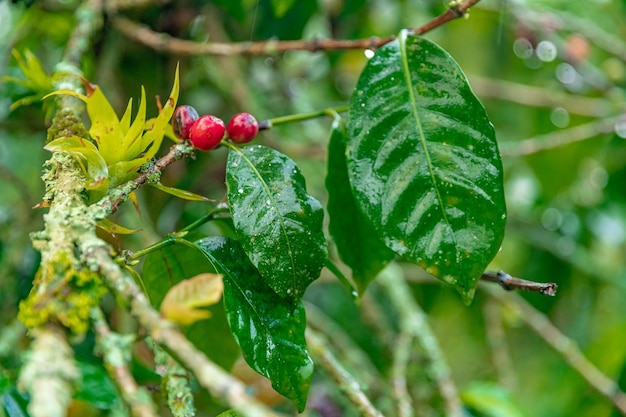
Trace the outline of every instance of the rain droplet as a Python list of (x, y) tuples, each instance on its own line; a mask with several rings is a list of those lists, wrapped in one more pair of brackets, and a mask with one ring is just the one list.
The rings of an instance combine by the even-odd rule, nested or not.
[(238, 191), (239, 194), (243, 194), (244, 190), (241, 188), (239, 188)]
[(556, 127), (563, 128), (568, 127), (570, 120), (569, 114), (566, 109), (562, 108), (563, 107), (558, 107), (553, 110), (550, 117), (551, 121)]
[(513, 48), (515, 55), (522, 59), (527, 59), (531, 57), (533, 53), (533, 45), (528, 39), (524, 38), (517, 38), (513, 44)]
[(556, 58), (557, 54), (557, 48), (552, 42), (548, 41), (541, 41), (537, 46), (536, 52), (537, 56), (541, 61), (548, 62), (552, 61)]

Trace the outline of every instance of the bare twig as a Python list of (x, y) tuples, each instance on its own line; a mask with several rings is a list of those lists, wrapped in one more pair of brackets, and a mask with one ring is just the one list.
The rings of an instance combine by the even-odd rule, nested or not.
[(365, 393), (361, 390), (359, 382), (348, 372), (334, 356), (329, 348), (328, 343), (322, 335), (311, 329), (307, 328), (305, 333), (308, 346), (316, 362), (338, 385), (352, 403), (357, 407), (363, 417), (383, 417), (383, 414), (373, 406)]
[(544, 295), (555, 296), (558, 288), (557, 283), (541, 283), (513, 277), (503, 271), (493, 272), (487, 271), (482, 274), (481, 279), (483, 281), (497, 283), (501, 285), (506, 291), (519, 290), (537, 292)]
[(562, 356), (565, 361), (599, 393), (610, 401), (618, 409), (621, 414), (626, 416), (626, 393), (619, 389), (617, 383), (609, 378), (584, 356), (574, 341), (565, 335), (555, 326), (550, 322), (546, 316), (538, 311), (529, 303), (521, 297), (515, 294), (509, 294), (497, 291), (490, 287), (484, 287), (492, 297), (518, 313), (518, 317), (536, 332), (543, 340)]
[[(126, 36), (155, 50), (166, 53), (191, 56), (200, 55), (268, 55), (282, 53), (289, 51), (307, 51), (311, 52), (334, 50), (376, 49), (396, 39), (396, 35), (383, 38), (376, 37), (352, 40), (324, 39), (281, 41), (275, 40), (256, 42), (225, 43), (213, 42), (202, 43), (175, 38), (163, 33), (156, 32), (125, 17), (115, 16), (112, 21), (115, 28)], [(465, 0), (457, 2), (452, 2), (448, 10), (439, 16), (422, 26), (408, 31), (415, 34), (424, 34), (452, 20), (465, 16), (468, 10), (481, 0)]]
[(473, 75), (468, 77), (472, 88), (477, 95), (482, 98), (493, 98), (508, 101), (526, 106), (552, 108), (557, 107), (561, 107), (569, 113), (594, 117), (605, 117), (610, 115), (613, 106), (607, 99), (578, 96), (553, 89), (549, 89), (531, 86), (504, 80), (499, 80)]
[(599, 135), (606, 134), (613, 132), (616, 123), (623, 119), (622, 115), (616, 117), (601, 119), (589, 123), (583, 124), (567, 129), (558, 130), (548, 134), (522, 140), (518, 142), (505, 142), (500, 144), (502, 156), (515, 157), (529, 155), (563, 146), (598, 137)]
[(461, 417), (465, 415), (452, 375), (436, 337), (427, 321), (426, 315), (412, 297), (401, 270), (397, 266), (391, 265), (378, 277), (377, 281), (385, 290), (393, 304), (398, 310), (400, 318), (400, 331), (418, 341), (427, 357), (428, 365), (427, 372), (437, 385), (441, 396), (444, 402), (447, 416), (452, 417)]

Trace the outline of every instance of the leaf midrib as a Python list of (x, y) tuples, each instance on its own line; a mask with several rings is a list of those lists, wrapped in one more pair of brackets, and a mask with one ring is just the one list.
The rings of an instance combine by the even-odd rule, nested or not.
[[(437, 196), (442, 216), (449, 230), (453, 230), (446, 213), (444, 203), (437, 182), (429, 152), (427, 146), (425, 137), (416, 104), (416, 99), (412, 83), (408, 61), (408, 56), (406, 52), (406, 40), (408, 36), (408, 31), (403, 30), (398, 38), (399, 46), (399, 50), (401, 55), (402, 69), (408, 92), (411, 112), (416, 122), (419, 138), (428, 167), (432, 184)], [(455, 248), (459, 248), (454, 232), (451, 232), (452, 238)]]
[(277, 217), (279, 221), (281, 231), (286, 242), (289, 255), (289, 259), (291, 263), (292, 291), (296, 291), (295, 285), (296, 279), (295, 275), (296, 271), (293, 251), (291, 247), (289, 236), (287, 232), (287, 228), (283, 221), (282, 214), (271, 193), (269, 187), (250, 159), (246, 156), (240, 148), (233, 146), (230, 148), (239, 154), (251, 169), (261, 184), (264, 191), (271, 203), (271, 205), (278, 214)]

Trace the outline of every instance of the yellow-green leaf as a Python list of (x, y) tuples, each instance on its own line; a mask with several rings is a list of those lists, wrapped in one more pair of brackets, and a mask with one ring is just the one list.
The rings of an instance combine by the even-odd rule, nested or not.
[(136, 117), (132, 124), (125, 134), (124, 140), (122, 146), (126, 153), (126, 157), (124, 159), (128, 160), (136, 157), (145, 149), (139, 149), (135, 144), (141, 141), (142, 134), (145, 128), (146, 112), (146, 97), (145, 90), (142, 85), (141, 92), (141, 98)]
[(188, 325), (200, 320), (210, 317), (210, 311), (200, 309), (197, 307), (205, 307), (215, 304), (221, 299), (223, 291), (223, 276), (218, 274), (204, 273), (180, 282), (169, 290), (160, 306), (161, 314), (167, 319), (182, 325)]
[(145, 156), (149, 159), (155, 156), (161, 144), (167, 127), (174, 111), (177, 102), (179, 91), (179, 69), (177, 65), (174, 83), (169, 97), (164, 107), (159, 111), (159, 115), (155, 119), (153, 125), (147, 129), (141, 140), (136, 142), (133, 146), (137, 146), (140, 152), (146, 151)]
[(153, 183), (149, 184), (156, 188), (171, 195), (178, 197), (182, 199), (193, 201), (212, 201), (208, 198), (200, 195), (189, 191), (172, 187), (165, 186), (160, 183)]
[(144, 229), (130, 229), (123, 226), (117, 224), (105, 218), (105, 219), (100, 220), (97, 224), (98, 227), (111, 234), (122, 235), (136, 234)]

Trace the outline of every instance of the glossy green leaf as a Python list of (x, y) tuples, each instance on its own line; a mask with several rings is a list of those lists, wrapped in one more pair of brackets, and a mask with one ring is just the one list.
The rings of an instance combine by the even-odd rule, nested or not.
[(304, 409), (313, 372), (313, 363), (308, 353), (304, 335), (306, 324), (305, 310), (300, 301), (278, 296), (264, 281), (255, 267), (249, 261), (242, 247), (237, 241), (222, 237), (210, 237), (195, 242), (211, 259), (217, 271), (224, 275), (224, 303), (228, 320), (233, 334), (241, 348), (246, 362), (260, 374), (270, 379), (275, 390), (294, 402), (300, 412)]
[(185, 190), (172, 187), (165, 186), (160, 183), (150, 183), (151, 186), (169, 194), (177, 197), (183, 199), (193, 201), (211, 201), (208, 198), (192, 192)]
[(307, 193), (304, 177), (293, 161), (278, 151), (262, 146), (251, 146), (242, 149), (233, 147), (229, 153), (226, 174), (228, 200), (235, 228), (241, 238), (242, 244), (252, 263), (257, 267), (267, 284), (283, 297), (300, 298), (308, 285), (318, 277), (327, 257), (326, 241), (322, 229), (323, 211), (320, 203)]
[(395, 41), (380, 49), (368, 63), (361, 75), (351, 101), (347, 130), (350, 138), (348, 145), (348, 162), (350, 179), (357, 202), (389, 247), (402, 257), (419, 265), (438, 278), (455, 286), (467, 302), (471, 301), (478, 279), (498, 251), (503, 237), (506, 215), (503, 190), (502, 166), (493, 128), (482, 105), (474, 95), (464, 74), (449, 54), (432, 42), (422, 37), (408, 35), (404, 30)]
[(328, 165), (326, 181), (328, 196), (327, 210), (330, 219), (329, 230), (341, 258), (352, 270), (353, 279), (360, 294), (363, 294), (367, 286), (394, 256), (394, 252), (389, 249), (381, 240), (370, 222), (357, 206), (350, 186), (346, 158), (346, 135), (342, 120), (337, 118), (333, 124), (328, 147)]
[[(159, 309), (164, 298), (169, 289), (181, 281), (205, 272), (216, 272), (212, 264), (204, 253), (190, 242), (186, 244), (176, 244), (163, 248), (148, 255), (145, 260), (142, 277), (144, 286), (152, 304), (155, 308)], [(200, 350), (225, 369), (230, 369), (241, 352), (232, 336), (228, 325), (223, 307), (221, 303), (207, 308), (211, 315), (211, 319), (197, 321), (184, 329), (185, 336)]]

